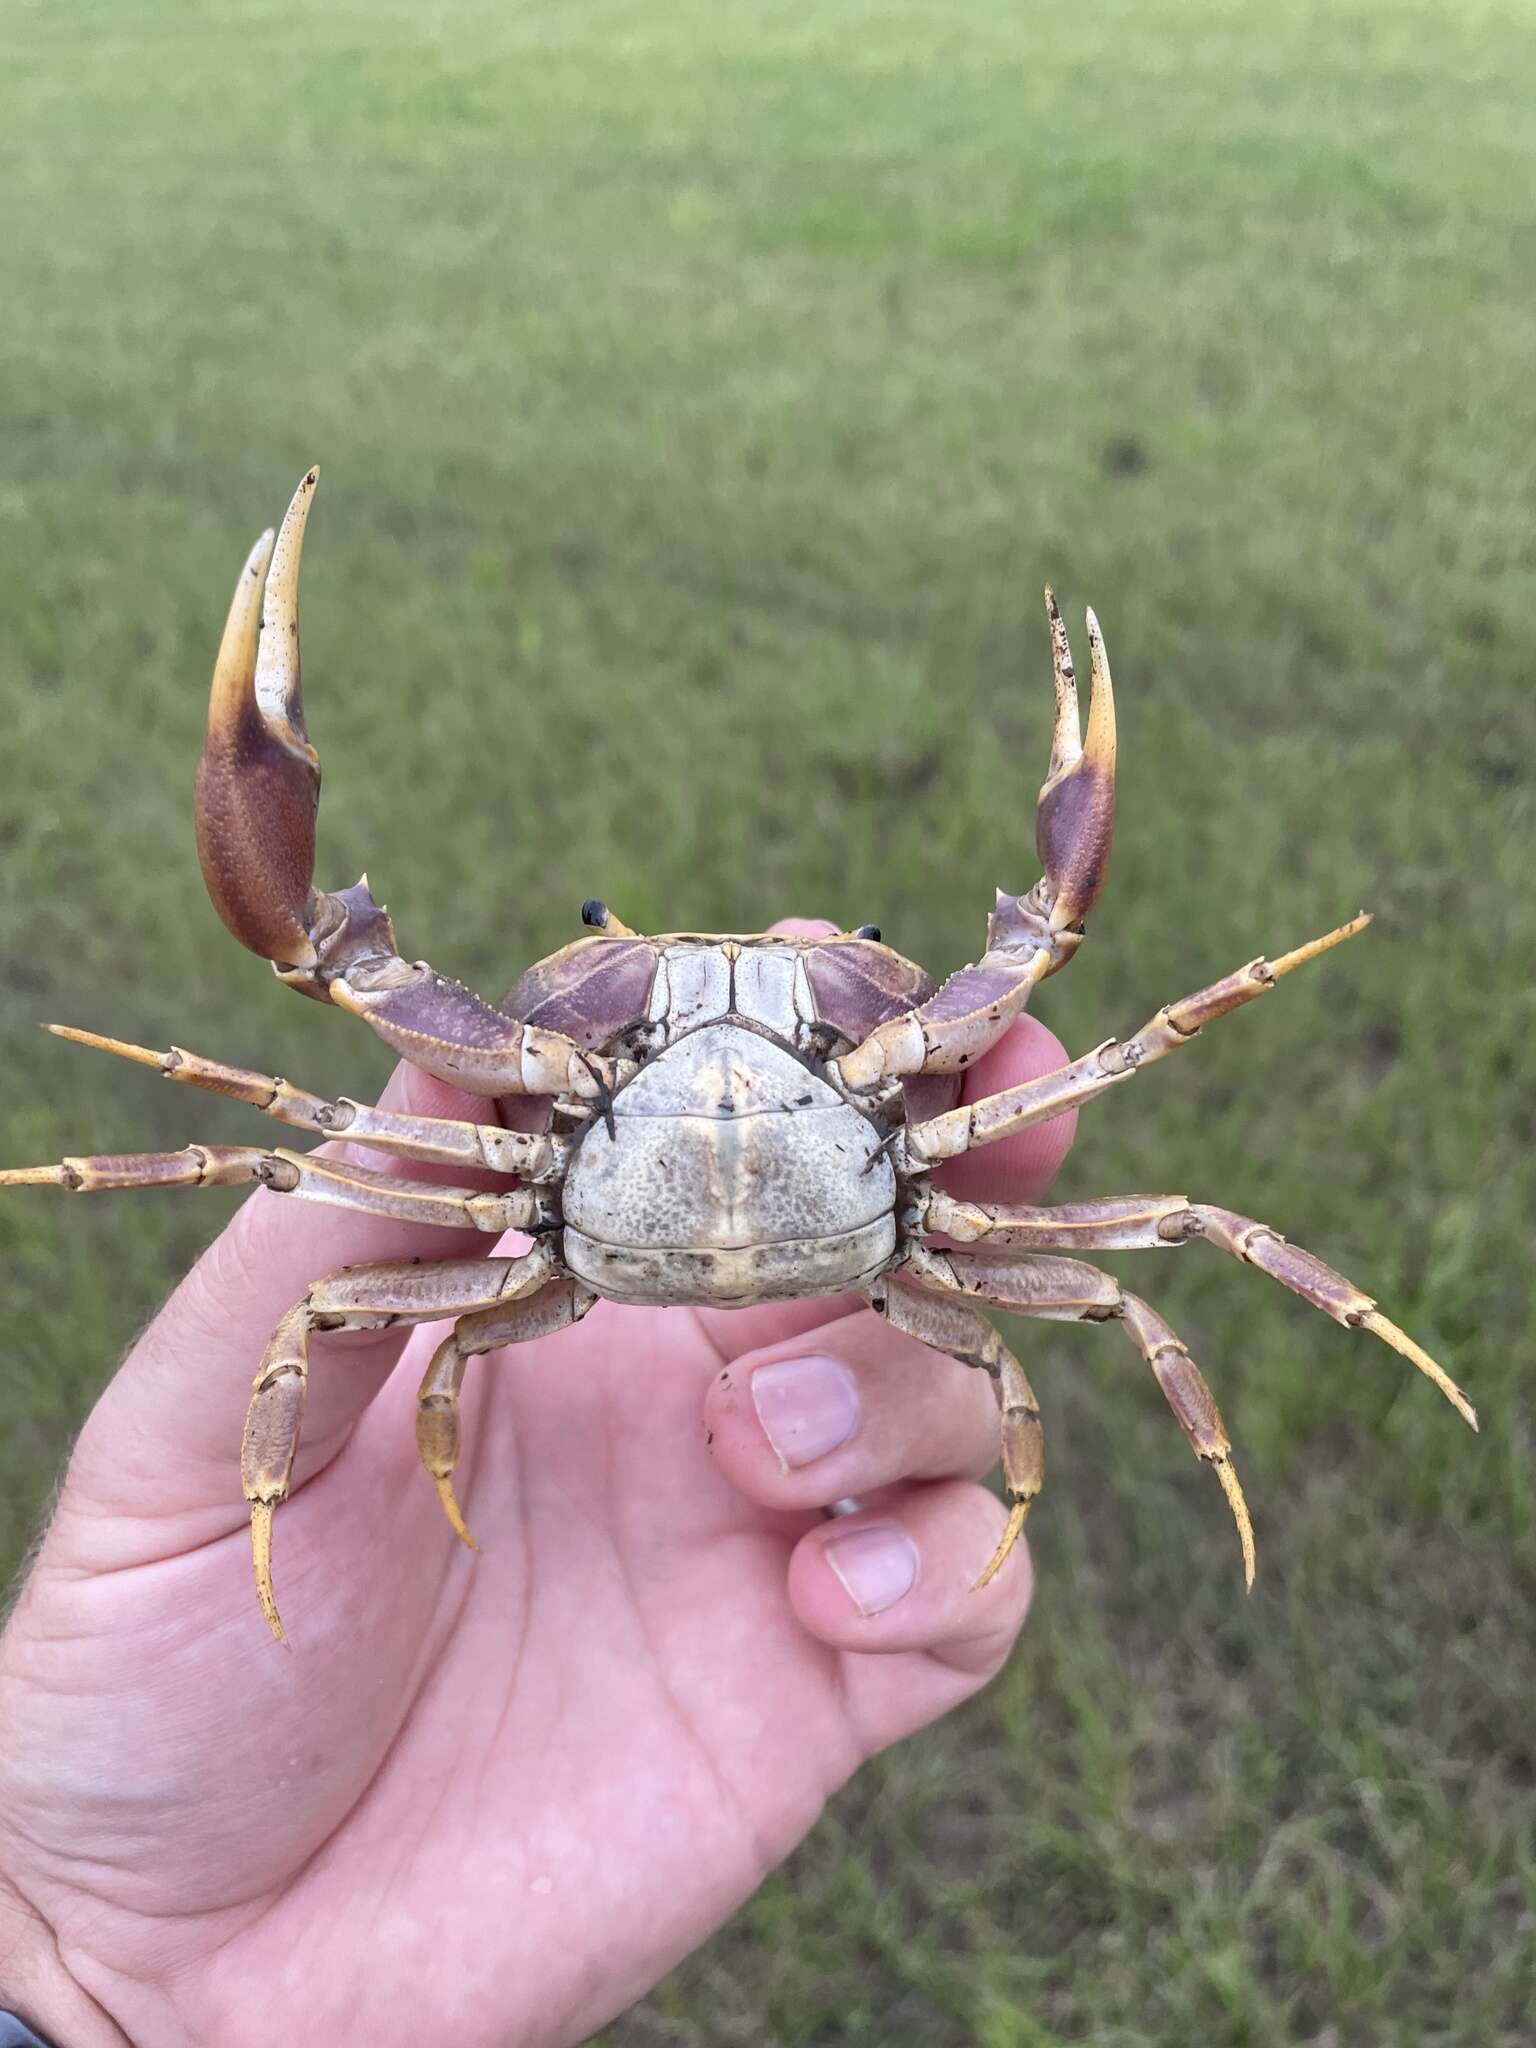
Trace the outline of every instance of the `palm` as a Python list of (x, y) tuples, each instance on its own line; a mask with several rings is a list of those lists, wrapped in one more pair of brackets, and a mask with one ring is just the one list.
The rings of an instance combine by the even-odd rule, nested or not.
[[(326, 1800), (310, 1795), (266, 1843), (271, 1885), (282, 1888), (324, 1824), (317, 1808), (346, 1811), (319, 1864), (304, 1872), (224, 1965), (248, 1986), (273, 1948), (334, 1954), (336, 1914), (374, 1930), (399, 1913), (415, 1931), (409, 1943), (371, 1950), (366, 1995), (395, 2020), (415, 2008), (425, 2028), (447, 2008), (463, 2015), (458, 2040), (514, 2010), (538, 1963), (538, 2007), (521, 2011), (514, 2038), (538, 2040), (537, 2012), (582, 2013), (588, 1985), (603, 1986), (581, 2029), (647, 1986), (758, 1882), (812, 1822), (824, 1797), (875, 1745), (850, 1723), (837, 1679), (841, 1656), (805, 1635), (785, 1597), (785, 1566), (802, 1523), (752, 1507), (713, 1469), (699, 1424), (704, 1384), (726, 1365), (693, 1315), (597, 1311), (577, 1335), (490, 1362), (478, 1416), (472, 1511), (484, 1557), (444, 1556), (436, 1503), (417, 1470), (404, 1414), (371, 1416), (354, 1473), (336, 1475), (354, 1499), (377, 1498), (414, 1523), (406, 1548), (423, 1562), (407, 1586), (389, 1589), (387, 1561), (400, 1541), (388, 1506), (369, 1516), (364, 1548), (335, 1567), (376, 1581), (367, 1612), (314, 1616), (317, 1637), (349, 1622), (374, 1631), (380, 1724), (362, 1735), (339, 1701), (325, 1736), (336, 1746)], [(938, 1680), (930, 1712), (965, 1688), (951, 1671)], [(341, 2020), (366, 1990), (332, 1980)], [(320, 1743), (316, 1730), (285, 1719), (283, 1741)], [(380, 1737), (393, 1743), (375, 1779)], [(310, 1628), (294, 1623), (299, 1655)]]
[[(86, 1427), (60, 1514), (7, 1641), (0, 1807), (26, 1843), (21, 1888), (109, 2011), (119, 1986), (185, 1985), (151, 2008), (154, 2039), (216, 2039), (232, 2048), (282, 2035), (350, 2041), (572, 2042), (641, 1992), (756, 1886), (862, 1759), (967, 1695), (1000, 1658), (1023, 1609), (1019, 1586), (983, 1610), (983, 1638), (861, 1655), (810, 1631), (792, 1603), (790, 1561), (828, 1495), (803, 1474), (795, 1510), (744, 1488), (706, 1439), (705, 1413), (751, 1412), (732, 1362), (789, 1339), (833, 1349), (872, 1318), (845, 1299), (719, 1315), (597, 1307), (577, 1329), (482, 1360), (466, 1387), (463, 1500), (484, 1554), (474, 1559), (453, 1542), (416, 1458), (411, 1417), (427, 1331), (365, 1406), (383, 1367), (364, 1341), (341, 1340), (317, 1378), (295, 1494), (278, 1523), (278, 1574), (293, 1653), (274, 1647), (250, 1598), (245, 1527), (228, 1482), (249, 1349), (174, 1469), (141, 1427), (147, 1395), (132, 1360)], [(981, 1425), (959, 1463), (979, 1471), (993, 1449), (979, 1377), (925, 1352), (921, 1374)], [(179, 1298), (168, 1313), (178, 1354), (141, 1370), (185, 1388), (198, 1368), (201, 1330)], [(199, 1300), (222, 1300), (265, 1262), (245, 1243), (238, 1284), (211, 1253)], [(991, 1545), (987, 1530), (967, 1543), (970, 1576)]]

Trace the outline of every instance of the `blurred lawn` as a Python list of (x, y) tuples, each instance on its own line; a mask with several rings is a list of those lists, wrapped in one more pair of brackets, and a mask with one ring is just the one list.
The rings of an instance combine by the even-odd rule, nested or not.
[[(1536, 1076), (1533, 748), (1536, 62), (1528, 15), (1468, 4), (870, 5), (864, 0), (302, 6), (11, 2), (0, 88), (5, 317), (0, 332), (2, 1158), (256, 1137), (248, 1118), (41, 1037), (53, 1016), (366, 1094), (388, 1063), (367, 1036), (288, 996), (222, 935), (199, 885), (187, 802), (209, 664), (237, 564), (312, 458), (326, 465), (304, 600), (311, 725), (327, 761), (321, 880), (372, 872), (410, 948), (488, 988), (568, 937), (592, 892), (641, 925), (753, 928), (788, 910), (881, 924), (898, 947), (948, 971), (976, 949), (993, 883), (1026, 884), (1050, 699), (1039, 583), (1102, 612), (1121, 700), (1124, 827), (1086, 952), (1039, 1008), (1074, 1047), (1136, 1024), (1159, 1001), (1371, 904), (1375, 931), (1085, 1121), (1062, 1195), (1174, 1187), (1273, 1219), (1379, 1292), (1480, 1403), (1480, 1441), (1393, 1357), (1198, 1250), (1141, 1278), (1208, 1365), (1260, 1524), (1260, 1585), (1244, 1603), (1227, 1514), (1149, 1385), (1088, 1330), (1023, 1334), (1048, 1410), (1052, 1482), (1033, 1529), (1042, 1589), (1025, 1648), (977, 1707), (866, 1773), (740, 1919), (604, 2038), (616, 2048), (677, 2044), (1528, 2044), (1536, 1998), (1531, 1243)], [(10, 1346), (0, 1399), (5, 1557), (18, 1556), (77, 1423), (133, 1330), (226, 1211), (222, 1196), (80, 1202), (14, 1194), (0, 1210)]]

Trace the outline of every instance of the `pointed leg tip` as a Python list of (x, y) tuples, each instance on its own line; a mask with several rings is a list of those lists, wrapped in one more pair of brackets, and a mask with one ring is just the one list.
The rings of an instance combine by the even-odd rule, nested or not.
[(43, 1185), (66, 1185), (64, 1169), (56, 1164), (15, 1169), (0, 1170), (0, 1187)]
[(79, 1027), (53, 1023), (47, 1023), (42, 1026), (49, 1034), (71, 1043), (123, 1057), (142, 1065), (161, 1067), (165, 1064), (165, 1056), (159, 1051)]
[(1256, 1574), (1256, 1547), (1250, 1515), (1243, 1490), (1229, 1458), (1223, 1454), (1209, 1457), (1226, 1498), (1236, 1526), (1241, 1548), (1246, 1592), (1252, 1592)]
[(288, 1641), (275, 1599), (271, 1573), (271, 1551), (274, 1502), (257, 1499), (251, 1502), (250, 1524), (252, 1556), (258, 1599), (264, 1617), (275, 1640), (286, 1646)]
[(1372, 914), (1362, 910), (1355, 917), (1343, 924), (1268, 963), (1272, 975), (1277, 978), (1310, 961), (1325, 952), (1359, 934), (1373, 921)]
[(107, 1040), (85, 1028), (49, 1021), (41, 1023), (40, 1028), (51, 1035), (70, 1042), (91, 1046), (112, 1045), (115, 1041)]
[(1028, 1515), (1030, 1503), (1026, 1501), (1013, 1501), (1007, 1523), (994, 1554), (972, 1588), (973, 1592), (982, 1590), (996, 1577), (1018, 1540)]
[(472, 1552), (478, 1554), (480, 1548), (467, 1528), (450, 1477), (433, 1475), (435, 1487), (447, 1518), (457, 1537)]
[(1481, 1433), (1477, 1413), (1466, 1396), (1435, 1359), (1395, 1324), (1377, 1310), (1373, 1309), (1359, 1317), (1358, 1326), (1371, 1332), (1404, 1357), (1431, 1381), (1475, 1433)]
[(1448, 1381), (1444, 1391), (1446, 1396), (1461, 1418), (1475, 1434), (1480, 1434), (1480, 1424), (1477, 1411), (1460, 1389)]

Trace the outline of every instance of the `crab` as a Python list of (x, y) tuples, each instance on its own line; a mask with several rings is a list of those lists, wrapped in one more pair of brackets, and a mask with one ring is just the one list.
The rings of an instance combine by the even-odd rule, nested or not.
[(958, 1201), (935, 1182), (942, 1164), (1120, 1087), (1369, 922), (1366, 913), (1277, 958), (1254, 960), (1050, 1073), (964, 1105), (939, 1107), (927, 1077), (953, 1077), (1000, 1039), (1043, 981), (1073, 958), (1104, 883), (1113, 834), (1116, 734), (1111, 677), (1098, 621), (1087, 612), (1092, 692), (1084, 731), (1068, 637), (1053, 593), (1045, 591), (1055, 687), (1054, 737), (1035, 821), (1041, 876), (1024, 895), (997, 894), (981, 955), (939, 986), (867, 925), (826, 936), (634, 932), (595, 898), (581, 909), (587, 934), (528, 969), (498, 1004), (402, 954), (366, 880), (332, 894), (312, 886), (320, 767), (303, 722), (298, 627), (300, 553), (319, 470), (303, 477), (279, 530), (262, 534), (241, 569), (216, 662), (195, 803), (198, 855), (212, 902), (229, 931), (299, 993), (355, 1014), (407, 1061), (474, 1097), (547, 1099), (545, 1129), (412, 1115), (338, 1098), (176, 1048), (160, 1052), (56, 1024), (56, 1035), (158, 1069), (167, 1079), (240, 1100), (299, 1130), (499, 1177), (500, 1192), (417, 1183), (286, 1147), (192, 1145), (178, 1152), (88, 1157), (0, 1173), (0, 1185), (49, 1184), (73, 1191), (249, 1185), (417, 1223), (525, 1233), (528, 1248), (487, 1258), (376, 1262), (320, 1277), (277, 1324), (255, 1378), (240, 1457), (259, 1603), (274, 1636), (285, 1635), (272, 1584), (272, 1516), (287, 1494), (305, 1405), (310, 1333), (454, 1320), (420, 1382), (417, 1446), (456, 1536), (475, 1548), (454, 1490), (461, 1385), (472, 1357), (571, 1326), (597, 1302), (732, 1308), (795, 1297), (861, 1294), (889, 1324), (992, 1378), (1009, 1518), (979, 1586), (1000, 1571), (1043, 1484), (1043, 1427), (1029, 1380), (983, 1310), (1119, 1327), (1147, 1362), (1197, 1455), (1215, 1471), (1236, 1523), (1248, 1588), (1256, 1567), (1252, 1526), (1218, 1406), (1185, 1345), (1154, 1309), (1077, 1253), (1202, 1243), (1257, 1268), (1343, 1325), (1383, 1340), (1432, 1381), (1475, 1430), (1475, 1410), (1441, 1367), (1350, 1281), (1264, 1223), (1181, 1195), (1117, 1196), (1050, 1207)]

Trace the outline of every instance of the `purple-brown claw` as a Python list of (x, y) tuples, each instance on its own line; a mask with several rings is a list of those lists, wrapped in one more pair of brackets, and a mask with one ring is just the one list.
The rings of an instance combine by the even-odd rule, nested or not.
[(1086, 738), (1080, 740), (1077, 692), (1064, 626), (1052, 591), (1045, 594), (1056, 664), (1057, 714), (1049, 774), (1041, 792), (1036, 817), (1036, 843), (1046, 880), (1051, 933), (1069, 932), (1083, 923), (1103, 890), (1113, 838), (1115, 802), (1116, 728), (1111, 678), (1099, 624), (1091, 609), (1086, 613), (1091, 655), (1092, 690)]
[(366, 877), (350, 889), (328, 894), (312, 887), (321, 766), (304, 724), (297, 599), (304, 532), (320, 471), (313, 467), (302, 479), (277, 534), (265, 533), (251, 551), (236, 587), (214, 671), (206, 740), (197, 775), (195, 814), (199, 858), (209, 895), (224, 924), (243, 945), (271, 962), (282, 980), (319, 1000), (328, 1000), (331, 980), (365, 963), (391, 959), (397, 950), (389, 918), (369, 893)]
[(1082, 736), (1076, 680), (1066, 633), (1053, 591), (1044, 592), (1052, 643), (1056, 712), (1048, 774), (1036, 808), (1036, 843), (1044, 874), (1025, 895), (997, 891), (983, 958), (960, 969), (924, 1003), (880, 1022), (852, 1051), (832, 1063), (833, 1075), (851, 1089), (870, 1089), (900, 1076), (958, 1071), (992, 1047), (1026, 1006), (1037, 983), (1065, 965), (1081, 943), (1083, 923), (1105, 885), (1114, 827), (1116, 735), (1112, 686), (1101, 633), (1093, 611), (1087, 612), (1093, 683), (1086, 740)]
[(1115, 813), (1116, 730), (1112, 685), (1102, 637), (1094, 612), (1087, 612), (1091, 654), (1092, 690), (1086, 739), (1082, 736), (1076, 678), (1065, 628), (1053, 591), (1044, 593), (1052, 643), (1056, 712), (1048, 772), (1036, 809), (1036, 845), (1043, 877), (1025, 896), (1009, 896), (999, 890), (988, 930), (988, 954), (1044, 954), (1036, 964), (1040, 977), (1058, 971), (1075, 954), (1084, 922), (1103, 890), (1112, 845)]
[(206, 741), (196, 782), (196, 828), (200, 862), (210, 897), (224, 924), (242, 944), (282, 968), (309, 970), (316, 961), (310, 906), (321, 768), (304, 727), (298, 637), (298, 584), (304, 529), (319, 472), (311, 468), (300, 484), (276, 537), (264, 533), (247, 559), (234, 594), (214, 671)]

